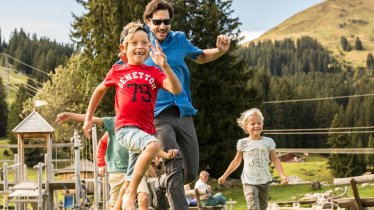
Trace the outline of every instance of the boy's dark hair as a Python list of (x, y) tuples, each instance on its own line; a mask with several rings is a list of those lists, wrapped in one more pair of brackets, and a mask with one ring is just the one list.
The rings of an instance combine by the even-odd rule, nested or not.
[(169, 16), (172, 20), (174, 11), (173, 8), (169, 2), (164, 0), (152, 0), (146, 7), (143, 16), (143, 21), (146, 23), (150, 17), (151, 19), (153, 15), (156, 11), (161, 10), (168, 10), (169, 14)]

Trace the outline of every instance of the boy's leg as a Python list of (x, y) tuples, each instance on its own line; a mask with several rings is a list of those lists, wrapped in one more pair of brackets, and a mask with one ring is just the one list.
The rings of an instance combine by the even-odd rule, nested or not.
[(157, 154), (160, 150), (160, 144), (158, 140), (153, 136), (143, 131), (136, 127), (131, 126), (127, 126), (120, 129), (116, 131), (116, 138), (119, 144), (127, 148), (130, 154), (129, 163), (126, 180), (131, 180), (131, 181), (125, 192), (124, 196), (122, 198), (122, 208), (126, 210), (135, 210), (135, 203), (137, 192), (137, 188), (141, 180), (153, 159)]
[(110, 186), (110, 193), (109, 191), (110, 196), (110, 200), (109, 202), (110, 208), (113, 208), (115, 205), (118, 199), (120, 190), (123, 185), (125, 181), (126, 173), (109, 173), (108, 181)]
[(139, 184), (137, 191), (138, 195), (137, 197), (138, 201), (139, 210), (149, 210), (149, 190), (147, 184), (146, 179), (144, 176)]
[(118, 198), (114, 208), (110, 209), (113, 210), (123, 210), (121, 209), (122, 205), (122, 198), (129, 184), (129, 181), (125, 181), (125, 182), (122, 186), (119, 192)]
[(131, 176), (131, 180), (129, 185), (123, 197), (123, 205), (122, 205), (125, 210), (135, 210), (135, 202), (137, 193), (137, 189), (139, 184), (141, 180), (148, 168), (153, 159), (157, 154), (160, 150), (160, 143), (157, 141), (153, 141), (148, 144), (147, 144), (145, 148), (140, 154), (135, 164), (134, 170), (131, 175), (130, 172), (128, 172)]

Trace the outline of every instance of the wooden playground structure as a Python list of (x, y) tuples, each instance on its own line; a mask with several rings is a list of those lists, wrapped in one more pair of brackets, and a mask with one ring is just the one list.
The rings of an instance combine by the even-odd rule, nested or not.
[[(33, 111), (18, 125), (12, 130), (17, 138), (17, 146), (8, 145), (8, 148), (17, 148), (17, 152), (11, 165), (4, 161), (0, 183), (0, 192), (3, 196), (3, 205), (0, 209), (6, 209), (27, 210), (27, 204), (31, 204), (33, 210), (75, 209), (88, 209), (92, 210), (105, 209), (103, 206), (109, 198), (106, 180), (98, 176), (95, 157), (93, 160), (93, 178), (82, 177), (81, 170), (82, 169), (80, 156), (80, 137), (77, 130), (74, 130), (74, 134), (71, 139), (71, 143), (53, 143), (54, 129), (38, 112)], [(74, 164), (71, 172), (74, 178), (65, 180), (56, 180), (55, 175), (60, 171), (53, 164), (62, 160), (52, 160), (52, 154), (53, 148), (69, 147), (74, 150)], [(34, 168), (37, 172), (37, 179), (32, 181), (27, 179), (27, 167), (25, 163), (25, 148), (40, 148), (45, 148), (46, 151), (43, 163), (39, 162)], [(92, 154), (96, 154), (97, 137), (96, 132), (96, 128), (94, 126), (92, 140)], [(87, 185), (93, 186), (93, 201), (89, 202), (87, 198)], [(25, 139), (42, 139), (43, 144), (25, 144)], [(58, 203), (57, 191), (65, 191), (63, 203)], [(8, 178), (10, 173), (14, 173), (14, 177), (12, 181)], [(74, 193), (65, 193), (72, 189)], [(43, 168), (45, 173), (43, 178)]]

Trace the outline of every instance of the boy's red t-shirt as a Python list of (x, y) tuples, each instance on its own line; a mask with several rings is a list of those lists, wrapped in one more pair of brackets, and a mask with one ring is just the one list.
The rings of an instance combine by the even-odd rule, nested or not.
[(115, 64), (108, 73), (104, 81), (104, 85), (108, 87), (114, 86), (116, 90), (115, 101), (115, 108), (116, 116), (115, 125), (116, 129), (126, 126), (133, 125), (150, 134), (155, 134), (156, 132), (154, 125), (154, 111), (157, 93), (158, 89), (162, 87), (163, 81), (167, 76), (158, 68), (153, 66), (124, 64), (126, 65)]

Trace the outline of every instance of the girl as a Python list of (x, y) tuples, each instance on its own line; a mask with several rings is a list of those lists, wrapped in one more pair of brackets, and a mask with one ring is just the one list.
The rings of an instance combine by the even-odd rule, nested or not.
[(275, 152), (275, 144), (272, 138), (261, 136), (261, 132), (263, 131), (263, 123), (264, 119), (262, 114), (258, 108), (252, 108), (242, 113), (240, 117), (237, 120), (238, 125), (243, 129), (245, 133), (250, 135), (248, 137), (238, 140), (237, 145), (237, 152), (235, 157), (223, 175), (218, 179), (218, 183), (221, 184), (225, 183), (227, 177), (239, 167), (243, 158), (244, 158), (244, 165), (241, 177), (243, 188), (248, 210), (267, 210), (269, 194), (268, 193), (269, 188), (272, 178), (269, 167), (270, 159), (281, 178), (281, 184), (287, 184), (288, 182), (287, 178), (284, 174), (281, 163)]

